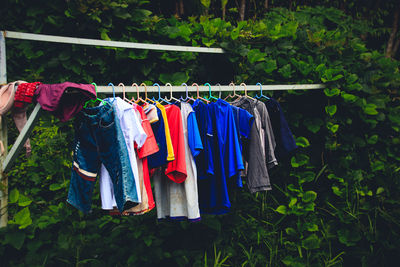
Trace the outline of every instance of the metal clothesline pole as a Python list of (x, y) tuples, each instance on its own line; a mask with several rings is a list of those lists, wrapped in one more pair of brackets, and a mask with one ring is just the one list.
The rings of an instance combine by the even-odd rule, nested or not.
[[(59, 43), (84, 45), (121, 48), (154, 50), (161, 51), (169, 51), (190, 52), (222, 54), (226, 52), (220, 48), (196, 47), (142, 43), (119, 41), (111, 41), (81, 38), (68, 37), (7, 31), (0, 31), (0, 84), (7, 84), (6, 57), (6, 47), (5, 38), (25, 40)], [(5, 153), (0, 156), (0, 182), (2, 183), (4, 190), (0, 190), (0, 227), (6, 227), (8, 219), (7, 207), (8, 201), (8, 182), (6, 172), (10, 169), (23, 145), (33, 129), (39, 117), (41, 109), (40, 105), (37, 103), (26, 124), (9, 152), (7, 150), (7, 126), (4, 119), (0, 122), (0, 139), (3, 143), (5, 148)], [(322, 84), (295, 84), (293, 85), (262, 85), (262, 90), (302, 90), (321, 89), (326, 87)], [(111, 86), (98, 86), (98, 93), (122, 93), (122, 87), (114, 86), (114, 90)], [(167, 86), (160, 86), (160, 90), (157, 86), (147, 86), (147, 92), (152, 93), (159, 91), (163, 93), (170, 92), (171, 88)], [(225, 91), (233, 91), (232, 86), (223, 85), (221, 86), (212, 86), (212, 92)], [(247, 91), (259, 91), (261, 86), (255, 85), (246, 85)], [(186, 92), (186, 86), (173, 86), (173, 92)], [(125, 91), (129, 93), (137, 93), (136, 87), (126, 86)], [(199, 91), (204, 92), (208, 92), (210, 87), (199, 85)], [(198, 88), (188, 85), (188, 91), (195, 92)], [(234, 90), (243, 91), (244, 87), (236, 85)], [(139, 87), (140, 94), (143, 95), (144, 91), (144, 87)]]

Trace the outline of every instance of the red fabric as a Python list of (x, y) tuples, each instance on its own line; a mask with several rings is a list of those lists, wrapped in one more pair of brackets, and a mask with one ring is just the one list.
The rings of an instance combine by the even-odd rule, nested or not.
[(146, 140), (142, 147), (138, 150), (138, 156), (141, 160), (142, 159), (146, 157), (159, 151), (159, 149), (150, 123), (142, 107), (138, 105), (135, 105), (135, 109), (138, 110), (141, 116), (142, 122), (142, 127), (144, 130), (147, 136)]
[(185, 181), (187, 176), (186, 164), (185, 149), (182, 120), (181, 112), (178, 106), (172, 105), (166, 105), (165, 108), (170, 131), (172, 144), (175, 156), (175, 160), (168, 162), (165, 170), (165, 174), (168, 178), (177, 183), (181, 183)]
[(148, 198), (148, 206), (149, 204), (148, 210), (138, 212), (137, 214), (141, 214), (153, 209), (155, 207), (155, 203), (154, 198), (152, 192), (149, 173), (147, 156), (155, 153), (159, 151), (159, 149), (152, 129), (149, 121), (142, 107), (136, 104), (135, 107), (139, 112), (141, 117), (142, 122), (142, 126), (147, 136), (146, 140), (142, 147), (139, 149), (137, 151), (139, 159), (142, 159), (143, 173), (143, 180), (146, 191)]
[(18, 108), (21, 108), (28, 104), (32, 103), (34, 93), (35, 93), (37, 86), (41, 84), (41, 82), (34, 82), (32, 83), (24, 83), (20, 84), (17, 88), (17, 90), (15, 93), (14, 102), (14, 106)]

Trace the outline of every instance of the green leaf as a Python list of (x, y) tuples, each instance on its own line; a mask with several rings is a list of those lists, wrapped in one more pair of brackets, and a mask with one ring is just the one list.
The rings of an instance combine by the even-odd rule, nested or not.
[(144, 235), (143, 238), (144, 241), (147, 247), (151, 246), (153, 239), (152, 241), (152, 236), (148, 235)]
[(313, 202), (317, 197), (317, 193), (313, 191), (307, 191), (303, 194), (302, 201), (306, 203), (311, 202)]
[(378, 195), (384, 192), (386, 190), (382, 187), (378, 187), (380, 188), (377, 188), (376, 193), (376, 195)]
[(208, 9), (210, 7), (211, 1), (212, 0), (200, 0), (201, 4)]
[(258, 49), (253, 49), (249, 51), (247, 56), (250, 63), (254, 63), (260, 61), (264, 61), (265, 59), (266, 54), (262, 52)]
[(371, 103), (367, 103), (367, 104), (363, 106), (364, 113), (368, 114), (369, 115), (377, 115), (378, 113), (377, 109), (376, 111), (377, 106), (376, 105)]
[(325, 90), (324, 88), (324, 92), (326, 96), (331, 97), (336, 96), (340, 94), (340, 89), (336, 88), (330, 89), (326, 88)]
[(14, 190), (13, 188), (9, 194), (9, 203), (16, 203), (18, 201), (19, 197), (19, 193), (18, 189), (14, 188)]
[(297, 175), (296, 175), (299, 179), (299, 183), (302, 184), (306, 182), (310, 182), (314, 180), (315, 176), (315, 173), (311, 171), (305, 171), (307, 172), (300, 173)]
[(301, 137), (297, 137), (296, 140), (296, 145), (300, 147), (306, 147), (310, 146), (310, 144), (307, 138), (300, 136)]
[(18, 201), (18, 205), (21, 206), (27, 206), (33, 201), (31, 200), (27, 197), (26, 196), (21, 194), (19, 197)]
[(291, 163), (292, 167), (296, 168), (304, 165), (308, 163), (309, 161), (309, 156), (308, 156), (304, 154), (297, 154), (291, 158)]
[(297, 198), (291, 198), (291, 199), (288, 205), (289, 208), (293, 207), (297, 202)]
[(358, 98), (358, 97), (352, 94), (347, 94), (349, 93), (342, 92), (341, 95), (343, 99), (347, 102), (355, 102)]
[(232, 40), (236, 40), (239, 36), (240, 30), (239, 28), (235, 28), (235, 29), (231, 31), (230, 35), (232, 39)]
[(337, 111), (337, 106), (335, 105), (328, 105), (330, 106), (326, 106), (325, 109), (326, 113), (330, 115), (331, 116), (333, 116)]
[(321, 119), (317, 118), (306, 118), (304, 121), (304, 123), (308, 130), (314, 133), (317, 133), (320, 129), (323, 124), (323, 121)]
[(280, 205), (280, 207), (279, 205), (275, 211), (282, 214), (286, 214), (287, 213), (287, 209), (286, 206), (282, 205)]
[(290, 78), (292, 73), (291, 66), (290, 64), (286, 64), (277, 71), (285, 78)]
[(30, 216), (30, 212), (28, 207), (26, 207), (24, 208), (14, 215), (14, 220), (15, 224), (21, 225), (19, 227), (19, 229), (21, 229), (25, 228), (31, 224), (32, 224), (32, 220)]
[(262, 63), (264, 68), (264, 70), (266, 73), (270, 73), (277, 69), (278, 68), (277, 65), (276, 60), (271, 59), (267, 58), (265, 62)]
[(295, 229), (291, 227), (289, 227), (285, 229), (285, 231), (288, 235), (295, 236), (297, 235), (297, 233)]
[(101, 34), (101, 38), (102, 40), (106, 40), (111, 41), (111, 40), (106, 31), (102, 31)]
[(308, 250), (315, 249), (319, 248), (320, 246), (320, 241), (317, 235), (316, 234), (312, 234), (306, 238), (302, 240), (302, 247)]
[(26, 236), (24, 232), (8, 232), (5, 234), (4, 243), (6, 244), (10, 244), (19, 251), (24, 243), (24, 241)]

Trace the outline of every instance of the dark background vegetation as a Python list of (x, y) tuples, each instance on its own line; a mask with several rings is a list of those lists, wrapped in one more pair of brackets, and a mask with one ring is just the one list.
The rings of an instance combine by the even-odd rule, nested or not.
[[(74, 133), (70, 122), (62, 123), (48, 114), (42, 116), (31, 137), (33, 154), (27, 160), (22, 154), (9, 174), (9, 227), (0, 230), (0, 266), (183, 266), (187, 265), (202, 266), (282, 266), (386, 266), (397, 265), (400, 241), (399, 133), (400, 129), (399, 84), (399, 4), (394, 1), (313, 1), (203, 0), (151, 1), (130, 0), (102, 1), (54, 0), (15, 1), (7, 0), (2, 2), (0, 10), (0, 29), (98, 39), (200, 46), (223, 47), (228, 53), (221, 55), (101, 48), (7, 39), (7, 61), (8, 81), (19, 79), (55, 83), (66, 81), (103, 84), (113, 83), (152, 82), (179, 84), (183, 82), (238, 83), (286, 84), (325, 83), (326, 90), (264, 92), (280, 101), (299, 147), (296, 154), (281, 162), (271, 173), (273, 191), (254, 194), (235, 188), (231, 188), (232, 212), (222, 216), (202, 216), (201, 223), (175, 222), (157, 222), (155, 212), (135, 217), (111, 217), (101, 212), (98, 190), (94, 197), (94, 213), (85, 216), (65, 203), (71, 166), (71, 148)], [(17, 135), (8, 117), (12, 139)]]

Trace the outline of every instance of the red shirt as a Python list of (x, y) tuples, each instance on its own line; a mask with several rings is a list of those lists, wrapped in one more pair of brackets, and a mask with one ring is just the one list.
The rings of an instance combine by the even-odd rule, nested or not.
[(175, 156), (175, 160), (168, 162), (165, 170), (165, 174), (168, 178), (177, 183), (181, 183), (185, 181), (187, 176), (186, 164), (185, 149), (183, 130), (181, 112), (178, 106), (172, 105), (166, 105), (165, 108), (170, 131), (171, 138), (173, 149)]

